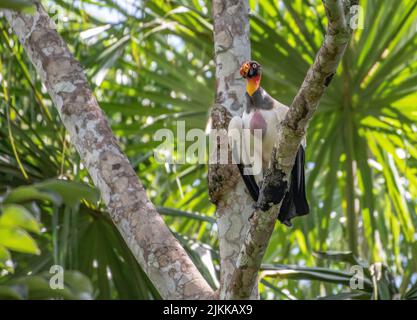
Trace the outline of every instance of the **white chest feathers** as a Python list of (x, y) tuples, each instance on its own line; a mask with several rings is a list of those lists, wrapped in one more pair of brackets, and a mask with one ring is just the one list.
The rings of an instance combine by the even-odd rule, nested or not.
[[(287, 107), (283, 105), (276, 105), (271, 110), (258, 109), (252, 110), (248, 113), (244, 112), (242, 119), (243, 129), (249, 129), (251, 133), (250, 141), (246, 141), (245, 144), (247, 151), (252, 150), (256, 153), (259, 153), (258, 157), (262, 160), (263, 167), (268, 166), (271, 156), (273, 148), (276, 143), (278, 133), (278, 129), (285, 116), (287, 109)], [(262, 130), (262, 147), (257, 147), (253, 137), (255, 130)]]

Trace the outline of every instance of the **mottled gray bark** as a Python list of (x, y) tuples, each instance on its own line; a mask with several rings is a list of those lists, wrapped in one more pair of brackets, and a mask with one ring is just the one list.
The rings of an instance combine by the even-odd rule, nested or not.
[[(350, 9), (352, 5), (358, 4), (358, 0), (323, 0), (328, 20), (328, 27), (327, 34), (313, 64), (310, 68), (300, 89), (290, 107), (285, 119), (280, 127), (277, 138), (278, 144), (272, 159), (272, 165), (266, 172), (257, 206), (263, 210), (256, 210), (250, 223), (250, 227), (238, 258), (237, 267), (233, 275), (230, 285), (227, 289), (226, 298), (243, 299), (249, 298), (256, 281), (259, 268), (275, 224), (276, 218), (286, 191), (287, 191), (289, 178), (298, 149), (307, 129), (308, 124), (316, 109), (321, 98), (335, 73), (351, 37), (352, 31), (349, 25), (350, 19)], [(272, 202), (277, 198), (282, 200), (277, 204)]]
[(54, 25), (41, 5), (37, 4), (37, 12), (32, 16), (5, 10), (6, 17), (20, 41), (46, 87), (63, 122), (69, 133), (72, 142), (89, 172), (94, 183), (98, 188), (114, 222), (134, 255), (164, 299), (207, 299), (213, 297), (213, 292), (182, 247), (171, 233), (147, 196), (143, 186), (138, 179), (134, 170), (121, 150), (108, 125), (105, 117), (89, 87), (81, 65), (76, 61), (66, 45), (55, 29)]
[[(214, 0), (212, 4), (213, 9), (215, 58), (216, 66), (216, 81), (215, 104), (211, 113), (212, 128), (226, 132), (231, 116), (242, 115), (245, 99), (245, 83), (239, 73), (239, 68), (242, 63), (250, 59), (251, 49), (249, 34), (249, 6), (247, 0)], [(217, 221), (219, 232), (219, 244), (221, 265), (220, 298), (224, 298), (226, 290), (236, 267), (236, 261), (249, 226), (248, 218), (253, 213), (253, 201), (249, 196), (235, 164), (224, 165), (210, 164), (209, 169), (209, 192), (212, 200), (217, 206)], [(223, 141), (226, 145), (218, 144), (218, 149), (214, 150), (218, 155), (221, 147), (227, 148), (227, 139)], [(252, 297), (257, 298), (257, 286), (254, 286)]]

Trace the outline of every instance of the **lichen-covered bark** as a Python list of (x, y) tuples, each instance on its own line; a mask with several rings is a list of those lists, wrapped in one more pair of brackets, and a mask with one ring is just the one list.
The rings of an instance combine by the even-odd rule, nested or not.
[(81, 65), (77, 62), (62, 39), (58, 34), (44, 9), (38, 2), (36, 13), (32, 16), (9, 11), (5, 11), (6, 17), (20, 41), (46, 87), (63, 122), (69, 133), (72, 143), (76, 148), (94, 183), (99, 189), (112, 218), (132, 252), (164, 299), (207, 299), (213, 297), (213, 292), (176, 239), (171, 233), (147, 196), (143, 186), (138, 179), (134, 170), (121, 150), (108, 125), (105, 117), (89, 87)]
[[(232, 116), (241, 115), (243, 111), (243, 107), (245, 100), (245, 85), (244, 81), (239, 74), (239, 68), (242, 63), (250, 58), (249, 23), (249, 8), (247, 0), (214, 0), (212, 4), (214, 27), (214, 39), (216, 70), (216, 81), (215, 104), (211, 112), (211, 127), (216, 130), (227, 129)], [(209, 193), (212, 201), (217, 204), (225, 195), (225, 191), (232, 189), (237, 182), (238, 171), (235, 165), (229, 165), (211, 164), (209, 167)], [(220, 151), (220, 144), (215, 152)]]
[[(216, 72), (216, 81), (215, 104), (211, 113), (211, 127), (218, 130), (227, 129), (232, 115), (242, 115), (245, 98), (245, 84), (239, 73), (240, 64), (250, 59), (251, 49), (249, 37), (249, 6), (247, 0), (214, 0), (212, 4), (213, 11)], [(209, 191), (211, 199), (217, 206), (217, 218), (219, 233), (219, 244), (221, 265), (220, 298), (224, 298), (226, 289), (231, 281), (233, 273), (236, 267), (236, 262), (249, 225), (248, 219), (253, 211), (253, 200), (248, 196), (236, 165), (232, 164), (228, 165), (212, 164), (209, 167)], [(251, 298), (257, 298), (257, 286), (254, 286)], [(218, 149), (213, 152), (219, 153), (220, 147), (226, 147), (218, 144)]]
[(249, 298), (253, 287), (256, 283), (256, 277), (269, 240), (274, 228), (276, 218), (282, 202), (276, 203), (275, 199), (283, 199), (287, 187), (282, 189), (282, 185), (287, 185), (296, 155), (301, 142), (307, 129), (308, 124), (316, 109), (320, 99), (335, 73), (350, 39), (352, 31), (348, 25), (350, 18), (350, 6), (358, 4), (358, 0), (323, 0), (328, 20), (328, 27), (327, 34), (313, 64), (310, 68), (298, 93), (294, 99), (278, 133), (277, 148), (272, 159), (272, 166), (266, 172), (257, 206), (263, 210), (257, 210), (251, 220), (250, 227), (243, 246), (238, 258), (237, 267), (232, 277), (232, 281), (226, 292), (226, 298), (243, 299)]

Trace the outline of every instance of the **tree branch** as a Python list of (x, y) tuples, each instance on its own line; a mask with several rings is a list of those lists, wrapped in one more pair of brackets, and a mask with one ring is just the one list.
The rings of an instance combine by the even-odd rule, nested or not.
[(213, 292), (182, 247), (171, 233), (147, 196), (144, 188), (127, 158), (121, 150), (96, 99), (91, 91), (81, 66), (75, 59), (62, 39), (56, 31), (54, 25), (41, 5), (36, 2), (37, 12), (32, 16), (5, 10), (7, 19), (26, 51), (46, 87), (63, 122), (69, 133), (72, 143), (76, 148), (94, 183), (99, 189), (112, 218), (132, 252), (163, 298), (172, 299), (207, 299), (213, 297)]
[(251, 224), (237, 261), (237, 266), (226, 294), (226, 298), (243, 299), (248, 299), (256, 280), (257, 274), (268, 243), (271, 236), (282, 201), (287, 190), (291, 171), (298, 149), (307, 129), (308, 124), (316, 109), (321, 98), (335, 73), (351, 37), (352, 31), (349, 25), (351, 17), (350, 10), (351, 6), (358, 4), (358, 0), (323, 0), (328, 20), (327, 34), (313, 64), (310, 68), (298, 93), (294, 99), (284, 121), (279, 128), (277, 147), (272, 158), (272, 164), (265, 175), (257, 205), (258, 209), (251, 220)]

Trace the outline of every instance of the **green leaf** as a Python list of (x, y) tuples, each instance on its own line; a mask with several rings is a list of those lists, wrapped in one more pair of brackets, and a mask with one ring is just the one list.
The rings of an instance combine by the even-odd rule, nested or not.
[(52, 192), (59, 195), (62, 199), (65, 204), (69, 206), (72, 206), (79, 203), (82, 200), (86, 200), (91, 203), (95, 204), (100, 200), (100, 195), (97, 189), (88, 185), (84, 183), (64, 180), (48, 180), (41, 183), (36, 184), (33, 186), (42, 191), (47, 192)]
[[(295, 266), (277, 265), (278, 264), (272, 265), (266, 264), (261, 266), (261, 270), (266, 272), (264, 276), (276, 277), (284, 279), (307, 280), (313, 280), (326, 282), (350, 286), (350, 284), (353, 274), (345, 272), (322, 268), (304, 267)], [(372, 288), (372, 283), (369, 279), (365, 278), (362, 280), (364, 281), (365, 291), (370, 291)]]
[(33, 12), (34, 10), (34, 2), (31, 0), (0, 0), (0, 8), (10, 9), (20, 11), (24, 10), (26, 12)]
[(0, 270), (3, 269), (7, 270), (7, 271), (11, 272), (13, 271), (13, 267), (8, 265), (8, 262), (11, 260), (11, 256), (9, 251), (2, 245), (0, 245)]
[(211, 224), (217, 223), (216, 222), (216, 220), (211, 217), (183, 211), (176, 209), (164, 207), (157, 207), (157, 211), (161, 214), (166, 216), (181, 217), (195, 220), (200, 221), (207, 222)]
[(340, 262), (346, 262), (352, 265), (357, 265), (364, 266), (365, 268), (365, 264), (358, 259), (352, 252), (314, 252), (314, 254), (317, 258), (331, 261)]
[(26, 231), (19, 229), (12, 229), (8, 228), (0, 227), (0, 245), (1, 245), (10, 250), (19, 252), (40, 255), (40, 250), (36, 243), (30, 235)]
[(404, 295), (404, 299), (411, 300), (417, 300), (417, 283), (415, 283), (414, 286), (412, 286), (408, 292)]
[(7, 205), (4, 206), (2, 215), (0, 217), (0, 228), (15, 228), (19, 227), (35, 233), (40, 233), (40, 226), (38, 222), (26, 208), (22, 206), (16, 205)]
[(34, 300), (51, 299), (57, 299), (62, 298), (71, 297), (71, 292), (67, 288), (61, 289), (52, 289), (49, 282), (48, 278), (38, 275), (36, 276), (32, 276), (24, 278), (18, 279), (15, 283), (26, 286), (28, 291), (28, 299)]
[[(4, 295), (9, 295), (13, 298), (18, 299), (16, 289), (20, 289), (17, 291), (22, 293), (19, 298), (35, 300), (46, 299), (86, 300), (92, 300), (93, 290), (89, 279), (84, 275), (77, 271), (65, 271), (63, 275), (64, 279), (63, 288), (52, 288), (50, 282), (51, 278), (53, 275), (48, 272), (46, 272), (32, 276), (22, 277), (8, 281), (5, 285), (0, 287), (4, 289)], [(0, 297), (2, 296), (0, 290)]]
[(0, 285), (0, 300), (23, 300), (24, 298), (24, 293), (26, 293), (26, 290), (24, 286), (12, 286)]
[(347, 293), (342, 293), (334, 295), (330, 295), (317, 298), (319, 299), (317, 300), (369, 300), (371, 296), (369, 293), (361, 292), (345, 292)]
[(6, 196), (4, 200), (5, 205), (6, 204), (19, 203), (23, 203), (31, 201), (50, 201), (56, 204), (61, 204), (62, 200), (58, 195), (48, 192), (44, 192), (40, 190), (33, 186), (23, 186), (15, 189), (9, 192)]
[(93, 297), (93, 293), (94, 289), (88, 277), (80, 272), (76, 271), (65, 271), (64, 276), (65, 286), (69, 287), (72, 293), (74, 299), (85, 300), (91, 300)]

